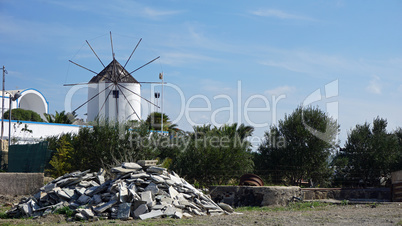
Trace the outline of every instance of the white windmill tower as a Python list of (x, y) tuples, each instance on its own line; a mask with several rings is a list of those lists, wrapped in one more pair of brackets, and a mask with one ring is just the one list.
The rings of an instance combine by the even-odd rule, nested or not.
[[(88, 87), (88, 100), (75, 109), (73, 113), (83, 106), (88, 103), (87, 110), (87, 121), (94, 121), (96, 118), (105, 119), (116, 121), (141, 120), (141, 101), (142, 99), (159, 108), (159, 107), (141, 96), (141, 84), (132, 75), (133, 73), (151, 63), (159, 58), (159, 56), (129, 73), (125, 68), (142, 39), (140, 39), (124, 66), (122, 66), (115, 58), (113, 47), (112, 36), (110, 32), (113, 61), (106, 66), (104, 65), (87, 40), (88, 47), (89, 46), (104, 68), (101, 72), (97, 73), (70, 60), (70, 62), (87, 70), (95, 74), (97, 74), (87, 83)], [(66, 86), (76, 85), (78, 84), (66, 84)], [(143, 83), (154, 83), (152, 82), (140, 82)]]

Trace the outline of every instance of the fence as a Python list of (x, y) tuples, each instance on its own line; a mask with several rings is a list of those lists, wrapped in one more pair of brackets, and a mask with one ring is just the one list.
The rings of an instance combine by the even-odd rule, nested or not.
[(8, 172), (32, 172), (30, 173), (37, 172), (44, 172), (45, 168), (49, 162), (52, 154), (52, 150), (48, 150), (48, 142), (41, 142), (36, 144), (12, 145), (9, 147), (8, 158)]

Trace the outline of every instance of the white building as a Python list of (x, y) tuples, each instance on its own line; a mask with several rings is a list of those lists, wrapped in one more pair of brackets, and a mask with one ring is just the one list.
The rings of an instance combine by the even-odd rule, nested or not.
[(88, 90), (87, 122), (93, 121), (98, 117), (102, 119), (107, 119), (116, 121), (141, 120), (141, 85), (115, 58), (113, 61), (89, 81)]
[[(2, 105), (1, 101), (2, 101), (4, 95), (4, 112), (10, 109), (10, 96), (14, 97), (19, 91), (20, 97), (14, 101), (11, 101), (11, 109), (22, 108), (20, 109), (31, 110), (39, 114), (44, 119), (44, 113), (49, 114), (49, 104), (44, 95), (39, 91), (30, 87), (29, 89), (19, 90), (11, 90), (5, 91), (3, 95), (0, 96), (0, 112), (1, 118), (3, 117), (2, 110)], [(2, 91), (0, 91), (0, 94), (2, 94)]]

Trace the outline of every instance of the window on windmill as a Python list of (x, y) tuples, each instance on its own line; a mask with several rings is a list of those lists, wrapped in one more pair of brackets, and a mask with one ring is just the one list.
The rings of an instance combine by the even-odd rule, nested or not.
[(112, 95), (113, 93), (113, 98), (119, 98), (119, 90), (113, 90)]

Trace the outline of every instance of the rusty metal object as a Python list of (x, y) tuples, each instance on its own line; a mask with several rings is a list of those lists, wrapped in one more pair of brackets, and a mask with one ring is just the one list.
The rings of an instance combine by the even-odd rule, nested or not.
[(258, 176), (254, 174), (245, 174), (241, 176), (239, 185), (242, 186), (264, 186), (264, 183), (262, 179)]

